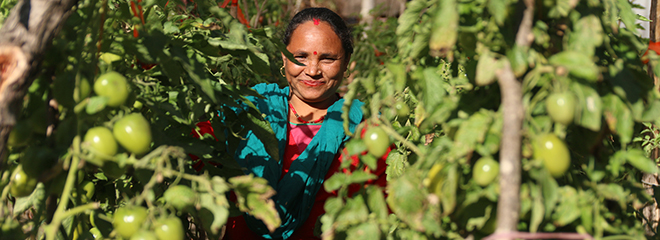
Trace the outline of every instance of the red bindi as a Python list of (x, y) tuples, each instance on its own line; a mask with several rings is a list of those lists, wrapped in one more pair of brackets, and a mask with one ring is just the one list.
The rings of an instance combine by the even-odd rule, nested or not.
[(317, 51), (314, 51), (313, 54), (316, 55), (317, 55)]
[(320, 24), (320, 20), (315, 18), (313, 19), (314, 25), (319, 25)]

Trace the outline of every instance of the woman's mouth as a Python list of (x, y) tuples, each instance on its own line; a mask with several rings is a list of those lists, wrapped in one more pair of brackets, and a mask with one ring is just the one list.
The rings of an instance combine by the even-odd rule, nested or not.
[(312, 87), (317, 87), (322, 85), (326, 83), (323, 81), (306, 80), (300, 80), (300, 82), (301, 82), (307, 86)]

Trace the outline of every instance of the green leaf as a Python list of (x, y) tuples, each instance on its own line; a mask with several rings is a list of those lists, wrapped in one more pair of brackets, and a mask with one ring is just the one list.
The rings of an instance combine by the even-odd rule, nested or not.
[(617, 0), (616, 5), (619, 9), (619, 16), (622, 22), (625, 24), (626, 28), (636, 34), (637, 33), (636, 24), (636, 15), (634, 11), (633, 12), (631, 4), (629, 1), (625, 0)]
[(460, 126), (455, 135), (455, 142), (454, 146), (451, 150), (454, 157), (460, 157), (475, 149), (477, 143), (483, 143), (485, 139), (487, 133), (493, 120), (492, 116), (486, 112), (489, 110), (483, 110), (473, 114), (470, 118), (460, 124)]
[(85, 109), (87, 114), (92, 115), (101, 111), (104, 110), (108, 101), (108, 97), (100, 96), (92, 96), (94, 97), (90, 97)]
[(505, 20), (508, 15), (508, 7), (509, 1), (507, 0), (489, 0), (488, 3), (488, 10), (489, 12), (493, 17), (498, 25), (502, 26), (503, 25)]
[(30, 195), (25, 197), (17, 198), (13, 208), (13, 212), (14, 216), (18, 216), (20, 214), (33, 207), (36, 207), (38, 212), (38, 207), (42, 204), (40, 204), (45, 198), (45, 190), (43, 182), (39, 182), (36, 187)]
[(451, 54), (450, 52), (453, 48), (456, 42), (458, 33), (457, 28), (458, 30), (459, 16), (456, 1), (452, 0), (439, 0), (438, 9), (437, 9), (433, 20), (430, 40), (429, 45), (431, 56), (446, 56), (449, 52), (451, 60)]
[(356, 195), (355, 197), (347, 199), (344, 207), (337, 215), (335, 222), (343, 226), (352, 225), (358, 224), (366, 221), (368, 217), (369, 213), (366, 205), (362, 195)]
[(634, 123), (631, 111), (625, 103), (617, 96), (612, 94), (608, 94), (603, 98), (604, 112), (605, 119), (608, 125), (610, 130), (614, 133), (619, 135), (622, 145), (626, 145), (632, 141), (633, 134), (634, 130)]
[(458, 164), (452, 164), (447, 167), (447, 175), (444, 183), (442, 187), (443, 196), (441, 200), (442, 205), (443, 209), (443, 215), (448, 215), (452, 213), (455, 209), (456, 205), (456, 192), (458, 188), (459, 181)]
[(643, 150), (635, 148), (627, 150), (625, 155), (627, 162), (633, 166), (641, 171), (648, 173), (654, 174), (659, 172), (658, 169), (657, 163), (646, 156)]
[(418, 171), (406, 171), (401, 177), (392, 181), (388, 181), (387, 191), (389, 192), (386, 200), (390, 209), (413, 229), (423, 231), (422, 220), (424, 213), (424, 207), (427, 201), (423, 191), (419, 191), (423, 186), (421, 183), (421, 179)]
[(259, 117), (255, 116), (255, 114), (247, 114), (248, 121), (247, 121), (246, 125), (261, 141), (264, 145), (268, 154), (277, 161), (279, 161), (280, 155), (278, 145), (278, 141), (271, 127), (269, 122), (265, 120), (259, 115)]
[(593, 15), (589, 15), (582, 18), (575, 24), (575, 29), (569, 36), (568, 44), (569, 43), (568, 49), (575, 51), (584, 53), (588, 56), (594, 56), (595, 48), (601, 46), (604, 40), (604, 32), (600, 20), (597, 16)]
[(385, 198), (383, 193), (383, 189), (373, 185), (369, 185), (366, 190), (367, 196), (367, 204), (370, 212), (375, 214), (377, 218), (381, 219), (385, 219), (387, 217), (388, 213), (387, 203), (385, 202)]
[(377, 223), (373, 222), (367, 222), (359, 225), (347, 231), (347, 239), (351, 239), (372, 240), (377, 240), (381, 239), (381, 232)]
[(398, 151), (391, 151), (388, 155), (386, 161), (387, 166), (386, 171), (387, 179), (386, 179), (389, 183), (389, 181), (397, 178), (402, 175), (404, 171), (407, 167), (409, 165), (407, 160), (407, 156), (403, 154)]
[(202, 216), (202, 222), (206, 230), (211, 232), (214, 234), (220, 234), (221, 229), (225, 224), (229, 215), (228, 206), (221, 206), (217, 204), (214, 198), (214, 194), (205, 192), (199, 194), (199, 202), (201, 207), (200, 211), (200, 215), (206, 215), (206, 218)]
[(558, 205), (553, 216), (554, 221), (553, 222), (555, 226), (563, 226), (567, 225), (571, 223), (580, 217), (580, 212), (578, 204), (578, 196), (577, 191), (573, 188), (569, 186), (565, 186), (560, 189), (559, 193), (561, 197), (561, 200)]
[(587, 80), (591, 82), (597, 81), (600, 74), (600, 72), (598, 68), (590, 56), (586, 55), (585, 53), (574, 51), (564, 51), (549, 57), (549, 63), (557, 67), (562, 67), (566, 69), (573, 76)]
[(208, 39), (208, 43), (213, 46), (218, 47), (218, 46), (226, 50), (247, 50), (248, 46), (242, 43), (234, 42), (234, 41), (218, 37), (219, 38), (210, 38)]
[(578, 98), (578, 105), (579, 105), (577, 113), (575, 117), (576, 120), (575, 123), (593, 131), (599, 131), (601, 127), (602, 114), (602, 110), (603, 104), (599, 95), (597, 91), (592, 87), (575, 82), (571, 83), (571, 89), (575, 94)]
[(496, 80), (495, 71), (501, 68), (501, 63), (491, 55), (489, 51), (479, 56), (479, 59), (477, 65), (475, 81), (476, 85), (480, 86), (484, 86), (492, 84)]
[(324, 181), (324, 187), (327, 192), (331, 192), (336, 190), (345, 185), (346, 180), (348, 176), (344, 173), (336, 173), (331, 176), (331, 177)]

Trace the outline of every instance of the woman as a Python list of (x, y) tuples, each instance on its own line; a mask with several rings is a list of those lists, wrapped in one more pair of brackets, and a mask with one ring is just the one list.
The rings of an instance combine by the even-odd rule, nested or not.
[[(281, 226), (271, 233), (261, 221), (247, 214), (238, 217), (228, 218), (224, 239), (318, 239), (319, 217), (324, 213), (323, 206), (326, 199), (334, 194), (323, 190), (323, 181), (339, 170), (343, 145), (348, 139), (343, 130), (342, 107), (344, 102), (336, 92), (341, 83), (348, 65), (353, 48), (350, 31), (340, 16), (330, 10), (323, 8), (311, 8), (303, 10), (294, 16), (286, 30), (283, 41), (296, 60), (304, 65), (299, 65), (289, 60), (282, 54), (284, 65), (281, 70), (290, 85), (282, 90), (275, 84), (260, 84), (253, 88), (266, 98), (250, 98), (271, 124), (279, 143), (279, 153), (281, 161), (270, 157), (261, 141), (251, 133), (241, 143), (235, 157), (246, 172), (267, 179), (277, 193), (273, 198), (282, 222)], [(355, 100), (349, 113), (350, 130), (355, 131), (356, 126), (362, 121), (361, 102)], [(384, 175), (385, 165), (382, 158), (376, 175), (380, 176)], [(384, 184), (385, 177), (380, 177), (377, 183)], [(352, 164), (357, 165), (358, 158), (354, 156)], [(313, 234), (317, 227), (317, 235)]]

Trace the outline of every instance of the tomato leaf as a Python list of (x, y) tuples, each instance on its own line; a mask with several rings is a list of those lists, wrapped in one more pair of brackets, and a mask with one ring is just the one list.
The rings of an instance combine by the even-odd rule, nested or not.
[(94, 96), (90, 98), (89, 97), (89, 102), (87, 104), (85, 109), (87, 114), (88, 114), (92, 115), (101, 111), (104, 110), (108, 101), (108, 97)]
[(41, 206), (41, 202), (45, 200), (46, 195), (44, 185), (43, 183), (39, 182), (36, 187), (30, 195), (25, 197), (17, 198), (12, 212), (13, 212), (14, 216), (18, 216), (20, 214), (33, 207), (34, 207), (37, 212)]
[(571, 89), (578, 99), (578, 103), (579, 107), (575, 117), (575, 123), (593, 131), (599, 131), (601, 127), (602, 109), (602, 102), (600, 97), (596, 90), (590, 86), (581, 84), (574, 81), (571, 85)]
[(584, 53), (575, 51), (563, 51), (549, 58), (548, 60), (552, 65), (565, 68), (573, 76), (584, 79), (588, 81), (593, 82), (597, 81), (600, 73), (599, 69), (589, 56)]
[(459, 14), (456, 1), (452, 0), (439, 0), (438, 8), (435, 14), (432, 27), (429, 45), (431, 56), (441, 56), (449, 55), (449, 59), (452, 59), (451, 52), (456, 42), (458, 33)]
[(632, 140), (634, 129), (634, 123), (631, 111), (625, 103), (618, 97), (612, 94), (609, 94), (603, 98), (604, 112), (605, 120), (609, 127), (610, 131), (619, 135), (622, 145), (626, 145)]

